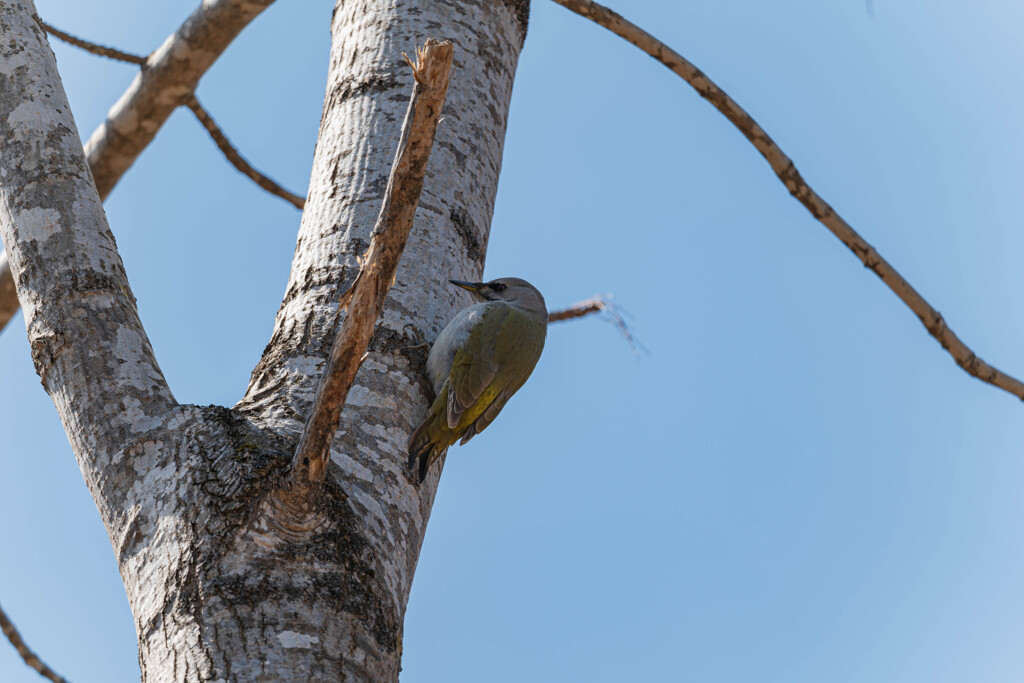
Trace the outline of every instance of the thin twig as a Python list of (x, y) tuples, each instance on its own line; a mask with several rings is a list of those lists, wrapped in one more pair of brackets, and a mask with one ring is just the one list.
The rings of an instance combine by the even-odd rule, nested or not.
[(45, 678), (55, 683), (68, 683), (65, 679), (55, 672), (48, 666), (27, 646), (16, 628), (0, 606), (0, 629), (27, 665)]
[(93, 54), (119, 61), (140, 65), (145, 65), (147, 57), (132, 54), (113, 48), (90, 42), (67, 33), (51, 25), (37, 17), (39, 23), (46, 32), (63, 41)]
[(351, 288), (344, 294), (340, 305), (347, 308), (347, 314), (335, 340), (318, 386), (314, 402), (292, 461), (291, 480), (303, 486), (322, 482), (325, 478), (330, 448), (349, 389), (366, 354), (367, 346), (383, 307), (385, 297), (393, 281), (398, 263), (412, 225), (437, 127), (451, 75), (454, 50), (452, 43), (428, 39), (424, 47), (417, 51), (417, 62), (412, 66), (415, 82), (381, 209), (361, 268)]
[(249, 164), (232, 144), (207, 111), (200, 103), (193, 93), (186, 101), (186, 105), (193, 113), (209, 134), (217, 146), (227, 159), (235, 168), (254, 182), (260, 187), (270, 193), (282, 198), (301, 210), (304, 208), (305, 199), (285, 189), (273, 180), (258, 171)]
[(598, 313), (605, 310), (605, 303), (600, 299), (595, 297), (575, 304), (568, 308), (550, 312), (548, 318), (549, 323), (556, 322), (578, 318), (594, 313)]
[(268, 6), (272, 4), (274, 0), (202, 0), (188, 18), (151, 55), (124, 95), (114, 105), (103, 122), (84, 145), (101, 198), (106, 196), (154, 137), (168, 118), (196, 89), (201, 78), (239, 33)]
[(608, 296), (596, 296), (577, 303), (568, 308), (550, 312), (548, 319), (549, 323), (574, 319), (597, 313), (602, 313), (606, 314), (610, 322), (617, 327), (635, 352), (643, 348), (633, 334), (618, 307), (612, 302)]
[[(193, 113), (231, 164), (260, 187), (268, 192), (284, 199), (301, 210), (304, 206), (305, 200), (283, 188), (277, 183), (251, 166), (231, 143), (209, 113), (200, 103), (193, 92), (184, 103)], [(145, 65), (147, 58), (90, 42), (67, 33), (36, 17), (40, 24), (48, 33), (70, 44), (93, 54), (139, 65)]]
[(792, 195), (806, 207), (808, 211), (846, 245), (866, 267), (873, 271), (919, 318), (927, 330), (968, 374), (1004, 390), (1024, 400), (1024, 383), (985, 363), (949, 328), (940, 314), (826, 202), (805, 182), (793, 163), (749, 114), (689, 61), (654, 37), (607, 8), (589, 0), (555, 0), (553, 1), (606, 28), (646, 52), (682, 78), (726, 117), (760, 152)]
[[(268, 192), (284, 199), (301, 210), (304, 206), (305, 200), (283, 188), (277, 183), (251, 166), (231, 143), (209, 113), (199, 102), (193, 92), (184, 103), (193, 113), (231, 164), (260, 187)], [(135, 55), (87, 41), (69, 34), (56, 28), (39, 18), (39, 23), (47, 32), (68, 43), (94, 54), (143, 66), (148, 58)]]

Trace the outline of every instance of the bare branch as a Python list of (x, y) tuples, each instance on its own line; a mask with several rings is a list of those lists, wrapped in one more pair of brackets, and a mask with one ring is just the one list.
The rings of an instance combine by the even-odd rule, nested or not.
[(596, 297), (574, 304), (568, 308), (555, 311), (549, 313), (548, 322), (556, 322), (578, 318), (594, 313), (602, 312), (606, 306), (605, 301), (598, 297)]
[(292, 479), (300, 484), (321, 483), (326, 475), (329, 451), (348, 392), (361, 364), (388, 291), (394, 280), (396, 269), (412, 225), (436, 131), (451, 75), (454, 50), (453, 43), (428, 39), (424, 47), (417, 51), (417, 62), (413, 66), (414, 86), (382, 205), (362, 267), (352, 286), (342, 297), (341, 307), (347, 308), (347, 314), (335, 340), (318, 386), (310, 416), (307, 420), (292, 462)]
[[(271, 179), (258, 171), (247, 162), (230, 142), (209, 113), (200, 103), (193, 92), (184, 102), (204, 127), (227, 159), (241, 172), (265, 190), (284, 199), (301, 210), (304, 205), (304, 199), (288, 191)], [(39, 19), (40, 25), (50, 34), (70, 44), (93, 54), (139, 65), (145, 65), (147, 57), (135, 55), (87, 41), (67, 33)]]
[(217, 146), (233, 166), (263, 189), (270, 193), (282, 198), (300, 210), (304, 208), (305, 198), (298, 196), (283, 188), (273, 180), (258, 171), (247, 162), (230, 142), (208, 112), (193, 94), (186, 100), (186, 104), (206, 130)]
[(45, 22), (40, 18), (36, 18), (46, 32), (63, 41), (81, 49), (96, 55), (119, 61), (142, 65), (146, 63), (147, 57), (136, 55), (87, 41), (67, 33)]
[(631, 331), (621, 312), (609, 297), (596, 296), (577, 303), (568, 308), (555, 311), (549, 313), (548, 322), (550, 323), (580, 318), (595, 313), (603, 313), (607, 315), (609, 320), (617, 327), (635, 352), (642, 347)]
[(122, 97), (109, 112), (106, 121), (94, 132), (85, 146), (87, 154), (100, 195), (105, 198), (177, 107), (184, 104), (196, 88), (201, 78), (242, 29), (271, 4), (274, 0), (208, 0), (200, 5), (173, 35), (148, 57), (145, 66)]
[(809, 212), (847, 246), (865, 266), (874, 272), (918, 317), (928, 331), (967, 373), (985, 382), (1002, 389), (1024, 400), (1024, 383), (985, 363), (949, 328), (940, 314), (867, 242), (823, 199), (806, 183), (791, 160), (745, 110), (685, 58), (649, 34), (609, 9), (590, 0), (553, 0), (559, 4), (606, 28), (646, 52), (682, 78), (726, 117), (760, 152), (792, 195), (806, 207)]
[(26, 664), (45, 678), (55, 683), (68, 683), (65, 679), (56, 673), (48, 666), (27, 646), (16, 628), (2, 608), (0, 606), (0, 629)]
[[(275, 0), (208, 0), (200, 5), (176, 32), (167, 38), (161, 47), (147, 58), (146, 65), (109, 113), (106, 121), (96, 129), (85, 146), (85, 152), (101, 199), (105, 200), (121, 177), (151, 141), (173, 111), (193, 93), (200, 79), (243, 28)], [(4, 312), (12, 307), (15, 312), (19, 306), (10, 269), (0, 268), (0, 332), (14, 314), (4, 317)]]

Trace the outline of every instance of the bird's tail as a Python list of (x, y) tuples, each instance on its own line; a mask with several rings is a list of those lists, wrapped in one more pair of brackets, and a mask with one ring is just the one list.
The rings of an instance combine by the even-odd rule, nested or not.
[(427, 419), (414, 433), (410, 440), (408, 449), (409, 457), (408, 465), (410, 469), (416, 471), (418, 483), (422, 483), (425, 479), (431, 465), (447, 450), (447, 446), (433, 441), (430, 432), (432, 417)]
[(431, 465), (446, 451), (451, 442), (446, 437), (448, 433), (447, 425), (444, 419), (447, 401), (446, 391), (442, 390), (441, 394), (431, 407), (430, 414), (411, 436), (408, 444), (409, 468), (417, 472), (418, 484), (423, 482)]

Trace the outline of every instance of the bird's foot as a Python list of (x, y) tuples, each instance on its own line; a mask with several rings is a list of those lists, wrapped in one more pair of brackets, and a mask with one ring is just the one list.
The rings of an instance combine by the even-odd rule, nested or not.
[(403, 326), (403, 331), (407, 331), (408, 336), (417, 343), (413, 345), (404, 347), (401, 349), (402, 351), (421, 350), (425, 350), (429, 349), (430, 345), (425, 339), (418, 329), (412, 324), (412, 323), (408, 323)]

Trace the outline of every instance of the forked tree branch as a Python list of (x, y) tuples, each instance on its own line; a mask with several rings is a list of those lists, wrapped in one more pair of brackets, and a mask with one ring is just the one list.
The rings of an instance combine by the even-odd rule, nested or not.
[(928, 331), (967, 373), (985, 382), (1002, 389), (1024, 400), (1024, 383), (984, 362), (949, 328), (941, 315), (865, 240), (823, 199), (806, 183), (791, 160), (745, 110), (685, 58), (646, 32), (609, 9), (590, 0), (553, 0), (557, 3), (613, 32), (652, 56), (683, 79), (725, 116), (760, 152), (792, 195), (806, 207), (809, 212), (838, 238), (916, 314)]
[[(193, 113), (227, 159), (237, 170), (268, 192), (282, 198), (301, 210), (304, 206), (305, 200), (283, 188), (273, 180), (250, 165), (230, 142), (225, 134), (198, 100), (193, 92), (184, 103)], [(67, 33), (39, 19), (40, 25), (50, 34), (72, 45), (92, 54), (139, 65), (145, 65), (147, 58), (90, 42)]]
[(26, 664), (45, 678), (55, 683), (68, 683), (65, 679), (55, 672), (38, 657), (26, 644), (14, 625), (0, 606), (0, 629)]
[[(304, 207), (305, 200), (283, 188), (273, 180), (250, 165), (231, 143), (209, 113), (199, 102), (196, 96), (193, 92), (185, 101), (185, 105), (192, 111), (230, 163), (240, 172), (268, 192), (284, 199), (300, 210)], [(72, 45), (92, 54), (142, 66), (146, 64), (147, 58), (91, 42), (69, 34), (37, 18), (41, 26), (50, 34)]]
[[(26, 664), (45, 678), (56, 683), (69, 683), (58, 674), (44, 662), (27, 646), (17, 629), (4, 610), (0, 606), (0, 629)], [(46, 32), (93, 54), (136, 64), (142, 64), (146, 61), (145, 57), (134, 55), (79, 39), (56, 28), (36, 17), (39, 23)], [(4, 328), (18, 310), (19, 306), (7, 253), (0, 254), (0, 331)]]
[[(145, 65), (126, 92), (110, 111), (106, 121), (93, 133), (85, 147), (100, 196), (108, 194), (177, 107), (183, 105), (196, 88), (201, 78), (245, 26), (271, 4), (274, 0), (205, 0), (192, 14), (158, 49), (148, 56)], [(101, 149), (109, 150), (101, 157), (97, 151)]]
[(305, 206), (305, 198), (298, 196), (282, 187), (272, 179), (253, 168), (231, 143), (209, 113), (193, 94), (186, 101), (186, 105), (209, 134), (217, 146), (231, 164), (240, 172), (266, 191), (279, 197), (290, 203), (301, 211)]
[(291, 481), (304, 485), (321, 483), (325, 478), (330, 448), (348, 392), (363, 360), (412, 226), (452, 70), (454, 48), (452, 43), (428, 39), (424, 47), (418, 51), (415, 65), (406, 58), (413, 70), (415, 82), (385, 192), (384, 201), (359, 273), (350, 289), (342, 296), (341, 307), (347, 309), (347, 314), (334, 342), (319, 383), (311, 410), (292, 461)]
[[(275, 0), (205, 0), (163, 44), (157, 51), (146, 58), (145, 66), (84, 146), (86, 155), (101, 199), (105, 199), (124, 173), (152, 140), (173, 111), (194, 91), (200, 79), (243, 28)], [(19, 306), (10, 269), (0, 268), (0, 332), (4, 328)]]

